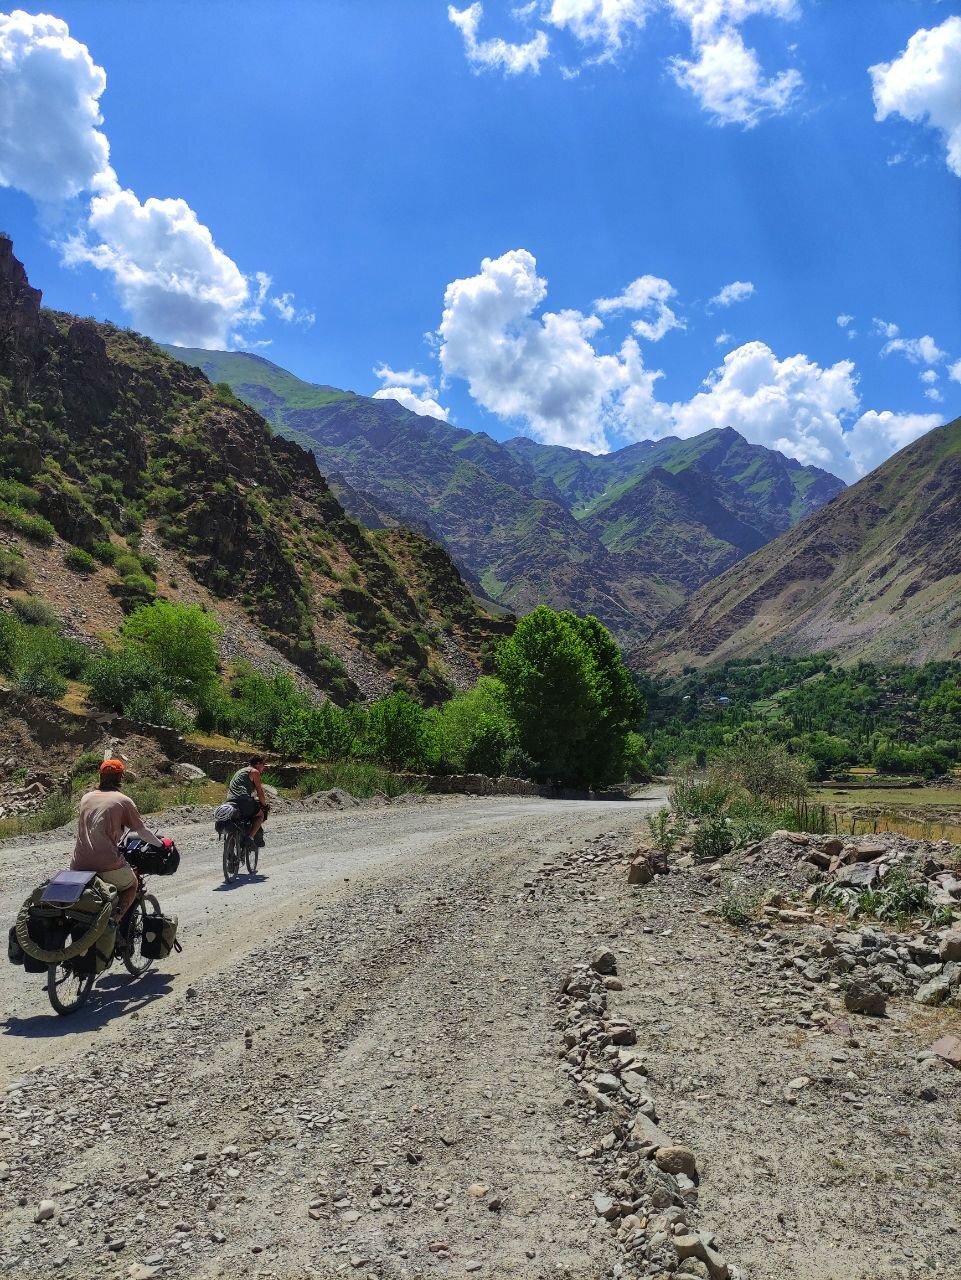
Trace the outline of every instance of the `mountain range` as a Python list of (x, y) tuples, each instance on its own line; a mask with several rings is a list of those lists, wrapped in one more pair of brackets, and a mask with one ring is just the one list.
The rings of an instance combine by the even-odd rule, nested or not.
[(764, 652), (799, 653), (832, 650), (844, 659), (921, 662), (961, 657), (961, 418), (925, 434), (791, 530), (701, 588), (662, 625), (655, 640), (635, 651), (636, 663), (666, 673)]
[(309, 448), (344, 507), (370, 528), (410, 525), (444, 544), (476, 592), (519, 613), (541, 602), (599, 616), (625, 645), (635, 646), (700, 586), (781, 534), (842, 491), (843, 482), (831, 474), (749, 442), (731, 428), (711, 430), (693, 438), (642, 441), (602, 456), (519, 437), (504, 441), (411, 412), (396, 402), (308, 383), (258, 355), (167, 347), (166, 352), (203, 370), (214, 383), (225, 383), (283, 434)]

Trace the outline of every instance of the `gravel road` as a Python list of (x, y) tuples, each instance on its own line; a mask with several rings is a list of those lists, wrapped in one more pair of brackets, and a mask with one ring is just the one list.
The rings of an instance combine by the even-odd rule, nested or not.
[[(220, 884), (219, 845), (196, 823), (172, 829), (184, 856), (176, 878), (151, 881), (166, 908), (179, 914), (184, 950), (137, 983), (111, 971), (98, 981), (92, 1006), (67, 1020), (53, 1016), (38, 978), (3, 967), (0, 1068), (7, 1097), (0, 1112), (0, 1269), (18, 1277), (176, 1277), (416, 1276), (446, 1261), (448, 1274), (603, 1276), (617, 1253), (583, 1209), (594, 1187), (576, 1152), (578, 1136), (556, 1078), (556, 977), (590, 942), (574, 919), (562, 937), (531, 929), (517, 909), (533, 869), (601, 835), (630, 845), (653, 796), (630, 803), (456, 798), (346, 812), (274, 814), (260, 877), (227, 889)], [(50, 839), (0, 852), (2, 917), (10, 918), (32, 885), (67, 859), (69, 843)], [(56, 1205), (54, 1218), (33, 1222), (44, 1198)], [(481, 1200), (465, 1193), (474, 1183), (498, 1190)]]

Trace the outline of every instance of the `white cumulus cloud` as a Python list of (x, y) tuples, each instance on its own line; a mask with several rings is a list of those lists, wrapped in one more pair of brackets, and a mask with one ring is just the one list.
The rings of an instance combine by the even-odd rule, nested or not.
[(38, 203), (66, 200), (113, 180), (107, 136), (98, 128), (102, 123), (99, 100), (106, 86), (106, 72), (94, 63), (86, 47), (70, 36), (66, 22), (47, 14), (33, 16), (19, 10), (0, 16), (0, 185), (20, 189)]
[[(744, 43), (739, 26), (755, 15), (788, 20), (799, 16), (798, 0), (531, 0), (513, 9), (513, 16), (524, 23), (540, 22), (526, 42), (510, 42), (499, 36), (482, 39), (479, 34), (484, 15), (483, 4), (477, 0), (464, 9), (449, 4), (448, 19), (460, 30), (469, 64), (476, 70), (499, 70), (508, 76), (540, 71), (542, 64), (552, 56), (553, 49), (545, 26), (568, 35), (583, 47), (587, 64), (611, 61), (623, 48), (629, 35), (643, 27), (650, 14), (657, 10), (668, 12), (689, 28), (692, 56), (671, 58), (668, 63), (678, 84), (692, 92), (716, 123), (753, 127), (763, 116), (781, 113), (793, 103), (804, 82), (799, 71), (792, 68), (767, 76), (755, 51)], [(562, 75), (576, 77), (579, 69), (561, 66)]]
[(730, 344), (733, 340), (733, 335), (726, 331), (724, 331), (717, 335), (715, 339), (715, 345), (721, 346)]
[(671, 60), (671, 66), (676, 82), (693, 93), (703, 108), (717, 124), (739, 124), (747, 128), (755, 126), (764, 116), (783, 113), (792, 103), (804, 83), (800, 73), (792, 67), (766, 79), (756, 52), (746, 45), (739, 31), (728, 28), (696, 45), (694, 58), (688, 59), (678, 57)]
[(640, 336), (650, 341), (660, 341), (671, 329), (687, 327), (667, 303), (678, 295), (676, 289), (665, 279), (648, 274), (636, 279), (618, 296), (599, 299), (594, 303), (595, 310), (602, 314), (625, 311), (648, 312), (647, 316), (633, 322), (632, 329)]
[(961, 15), (949, 16), (939, 27), (919, 30), (912, 35), (902, 53), (891, 62), (877, 64), (869, 68), (872, 79), (876, 120), (883, 121), (894, 114), (914, 123), (924, 123), (940, 131), (945, 141), (947, 165), (952, 172), (961, 177)]
[(869, 410), (861, 415), (844, 438), (851, 457), (853, 474), (848, 478), (857, 478), (874, 469), (894, 453), (905, 447), (930, 430), (940, 425), (943, 420), (939, 414), (919, 414)]
[(961, 360), (959, 360), (948, 367), (948, 371), (949, 377), (953, 380), (961, 383)]
[(468, 61), (477, 70), (500, 70), (509, 75), (521, 74), (526, 71), (538, 72), (542, 61), (549, 55), (549, 42), (546, 34), (539, 30), (529, 41), (522, 43), (511, 43), (500, 37), (479, 39), (479, 30), (483, 15), (483, 4), (477, 0), (462, 11), (453, 5), (448, 5), (448, 18), (461, 32)]
[(446, 375), (464, 378), (476, 403), (505, 420), (523, 422), (540, 440), (600, 453), (609, 448), (608, 432), (629, 425), (639, 432), (656, 433), (659, 420), (666, 422), (666, 407), (654, 404), (653, 383), (660, 374), (646, 369), (635, 339), (626, 340), (617, 354), (599, 354), (591, 341), (603, 326), (599, 317), (574, 310), (533, 314), (546, 297), (548, 283), (538, 275), (536, 260), (527, 250), (517, 249), (483, 261), (478, 275), (453, 281), (446, 289), (444, 311), (438, 332), (440, 362)]
[(892, 337), (885, 344), (881, 352), (882, 356), (893, 354), (901, 354), (913, 363), (935, 364), (944, 358), (946, 353), (939, 348), (933, 338), (929, 334), (918, 338), (910, 339), (899, 337)]
[(836, 324), (843, 329), (849, 328), (855, 318), (850, 314), (842, 313), (836, 317)]
[(585, 43), (597, 43), (603, 47), (603, 56), (609, 57), (620, 50), (628, 32), (643, 25), (656, 0), (549, 0), (543, 12), (544, 20), (555, 28), (568, 30), (579, 40)]
[[(252, 343), (237, 330), (263, 321), (263, 303), (269, 300), (282, 317), (293, 298), (268, 299), (270, 277), (258, 271), (251, 281), (215, 242), (212, 233), (184, 199), (150, 197), (142, 201), (134, 191), (123, 188), (109, 162), (109, 141), (101, 127), (100, 99), (107, 85), (106, 72), (95, 63), (87, 47), (71, 36), (66, 22), (48, 15), (31, 16), (19, 10), (0, 16), (0, 185), (20, 189), (43, 207), (89, 197), (77, 228), (60, 246), (67, 264), (86, 263), (111, 274), (119, 299), (137, 327), (158, 339), (185, 345), (223, 347), (232, 342)], [(311, 315), (303, 310), (296, 317), (307, 323)]]
[(727, 307), (751, 297), (755, 292), (755, 286), (752, 282), (744, 281), (733, 281), (722, 288), (715, 296), (710, 299), (709, 305), (720, 307)]

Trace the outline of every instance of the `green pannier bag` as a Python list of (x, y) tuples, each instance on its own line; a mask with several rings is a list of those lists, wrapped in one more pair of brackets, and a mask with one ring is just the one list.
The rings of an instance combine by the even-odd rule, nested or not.
[(142, 957), (156, 960), (166, 958), (173, 949), (179, 951), (183, 948), (177, 940), (178, 916), (166, 916), (162, 914), (145, 915), (141, 945)]
[[(118, 899), (118, 890), (112, 885), (94, 875), (75, 900), (61, 906), (44, 899), (44, 895), (52, 886), (50, 881), (36, 888), (21, 907), (14, 930), (14, 938), (24, 956), (24, 967), (29, 972), (39, 972), (51, 964), (69, 964), (81, 972), (101, 973), (113, 958), (117, 930), (111, 921)], [(12, 938), (7, 948), (11, 959), (16, 963)]]

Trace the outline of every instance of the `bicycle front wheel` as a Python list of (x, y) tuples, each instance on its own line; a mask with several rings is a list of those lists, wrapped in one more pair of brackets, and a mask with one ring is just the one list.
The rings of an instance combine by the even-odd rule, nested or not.
[(223, 869), (224, 881), (229, 884), (235, 880), (239, 872), (240, 856), (236, 832), (229, 831), (224, 835), (223, 848)]
[(153, 959), (142, 955), (142, 947), (146, 914), (160, 914), (160, 905), (158, 900), (153, 894), (145, 894), (136, 899), (130, 911), (126, 926), (126, 939), (117, 949), (127, 971), (134, 977), (142, 976), (154, 963)]
[(248, 874), (252, 875), (256, 873), (258, 865), (260, 849), (256, 842), (248, 837), (246, 841), (245, 855)]
[(86, 1003), (93, 985), (95, 975), (91, 973), (78, 973), (69, 965), (56, 964), (48, 967), (46, 987), (51, 1005), (57, 1014), (65, 1016), (74, 1013)]

